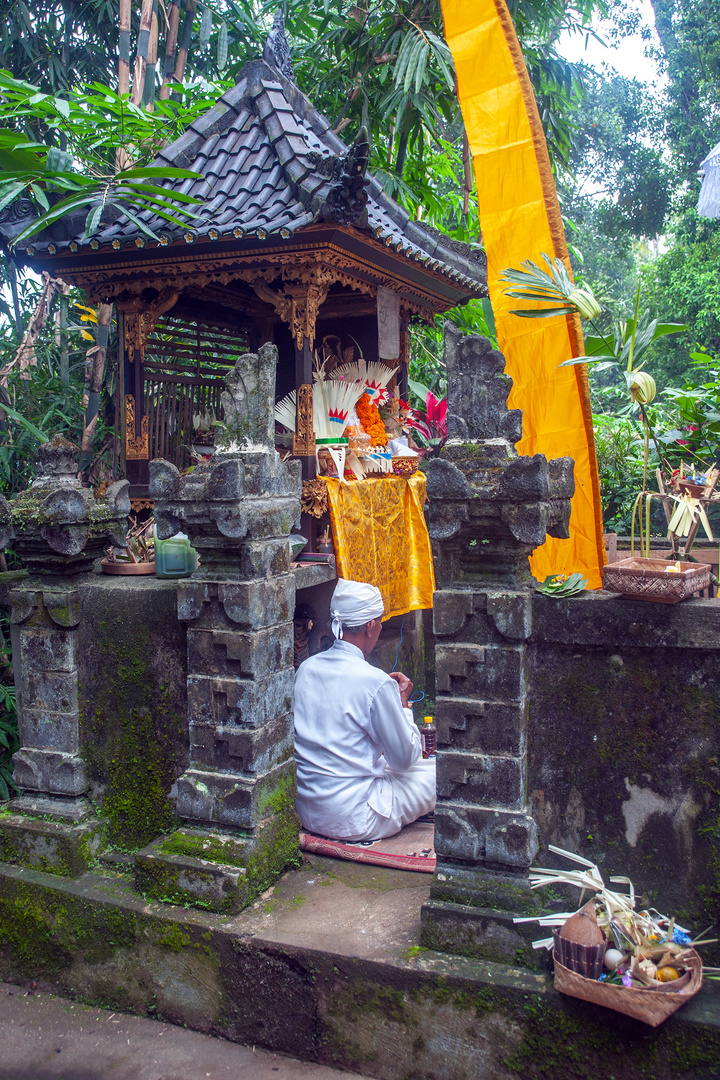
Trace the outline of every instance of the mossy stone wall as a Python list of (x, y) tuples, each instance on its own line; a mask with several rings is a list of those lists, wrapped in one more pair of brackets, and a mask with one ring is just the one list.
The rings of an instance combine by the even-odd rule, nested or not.
[(599, 595), (563, 601), (536, 599), (530, 651), (528, 752), (527, 769), (529, 798), (541, 837), (540, 865), (562, 865), (564, 861), (546, 850), (550, 842), (598, 862), (606, 881), (612, 875), (629, 875), (644, 902), (676, 916), (699, 932), (720, 918), (720, 602), (688, 601), (676, 608)]
[(97, 578), (84, 587), (79, 635), (80, 729), (81, 753), (87, 764), (92, 796), (101, 809), (110, 843), (121, 848), (139, 848), (175, 824), (168, 795), (173, 782), (187, 767), (186, 626), (177, 619), (176, 583), (152, 578)]

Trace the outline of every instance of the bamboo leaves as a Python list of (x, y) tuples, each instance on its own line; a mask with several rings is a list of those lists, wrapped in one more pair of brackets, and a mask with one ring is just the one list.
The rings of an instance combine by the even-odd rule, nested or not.
[[(59, 110), (57, 96), (41, 94), (34, 86), (0, 73), (0, 89), (4, 99), (0, 107), (0, 209), (22, 196), (29, 198), (36, 204), (37, 217), (13, 238), (16, 246), (64, 216), (84, 215), (75, 227), (87, 239), (106, 221), (124, 212), (146, 236), (157, 237), (157, 220), (184, 227), (195, 217), (192, 207), (197, 201), (188, 194), (161, 186), (158, 181), (195, 179), (193, 171), (132, 163), (125, 154), (125, 161), (130, 167), (115, 171), (115, 152), (131, 143), (153, 150), (153, 140), (167, 132), (167, 115), (171, 103), (157, 102), (158, 113), (148, 113), (97, 83), (82, 94), (71, 95)], [(23, 122), (40, 116), (50, 139), (55, 129), (65, 137), (68, 150), (29, 139), (7, 124)], [(73, 165), (78, 158), (83, 171)]]

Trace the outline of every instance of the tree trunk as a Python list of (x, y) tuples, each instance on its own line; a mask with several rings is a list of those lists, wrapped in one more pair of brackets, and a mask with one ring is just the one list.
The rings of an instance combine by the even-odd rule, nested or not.
[(16, 366), (24, 379), (30, 379), (29, 369), (37, 364), (35, 345), (37, 338), (46, 324), (51, 303), (56, 293), (62, 289), (63, 283), (58, 279), (51, 278), (47, 272), (42, 272), (43, 288), (37, 303), (35, 311), (31, 317), (15, 356), (0, 371), (0, 387), (6, 388), (8, 383), (8, 374)]
[(98, 420), (100, 398), (103, 386), (109, 331), (112, 315), (113, 305), (107, 303), (99, 305), (95, 347), (88, 350), (86, 365), (85, 419), (81, 443), (80, 466), (81, 473), (86, 471), (91, 462)]

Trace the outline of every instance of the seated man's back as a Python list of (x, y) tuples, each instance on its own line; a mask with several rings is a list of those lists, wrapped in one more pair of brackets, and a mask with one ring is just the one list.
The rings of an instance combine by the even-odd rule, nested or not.
[(338, 611), (353, 610), (350, 601), (357, 595), (364, 600), (354, 610), (378, 615), (360, 626), (347, 625), (336, 615), (333, 629), (342, 637), (328, 650), (300, 664), (295, 683), (295, 749), (298, 783), (297, 811), (305, 830), (337, 839), (358, 840), (388, 836), (435, 806), (435, 761), (420, 760), (420, 737), (410, 709), (403, 707), (400, 684), (406, 699), (413, 685), (398, 672), (391, 677), (366, 662), (363, 652), (369, 652), (379, 635), (382, 603), (378, 590), (366, 584), (339, 581), (333, 601)]
[(369, 822), (368, 807), (385, 817), (390, 815), (393, 789), (385, 774), (387, 765), (399, 771), (408, 770), (420, 756), (419, 734), (414, 723), (405, 716), (397, 685), (389, 676), (366, 662), (359, 648), (344, 641), (336, 641), (330, 650), (312, 657), (301, 665), (296, 676), (295, 749), (298, 777), (298, 813), (306, 829), (342, 839), (365, 836)]

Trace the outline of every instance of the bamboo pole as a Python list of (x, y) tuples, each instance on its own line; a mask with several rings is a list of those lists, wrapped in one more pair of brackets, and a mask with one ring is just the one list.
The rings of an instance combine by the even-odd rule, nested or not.
[(118, 95), (123, 95), (129, 93), (130, 83), (130, 42), (131, 20), (131, 6), (132, 0), (119, 0), (119, 35), (118, 58)]
[(178, 37), (180, 8), (178, 0), (173, 0), (170, 9), (167, 28), (165, 56), (162, 85), (159, 94), (160, 100), (167, 100), (170, 95), (170, 83), (173, 77), (173, 73)]
[(173, 75), (173, 82), (177, 85), (182, 83), (184, 79), (192, 32), (194, 17), (196, 6), (196, 0), (187, 0), (185, 15), (180, 43), (178, 47), (175, 69)]
[(132, 104), (139, 106), (143, 99), (147, 64), (150, 51), (150, 42), (154, 9), (154, 0), (143, 0), (137, 41), (136, 58), (134, 69), (131, 99)]
[(155, 99), (155, 81), (157, 65), (158, 47), (158, 0), (153, 0), (153, 11), (148, 46), (148, 52), (145, 75), (143, 97), (143, 103), (147, 111), (153, 111)]

